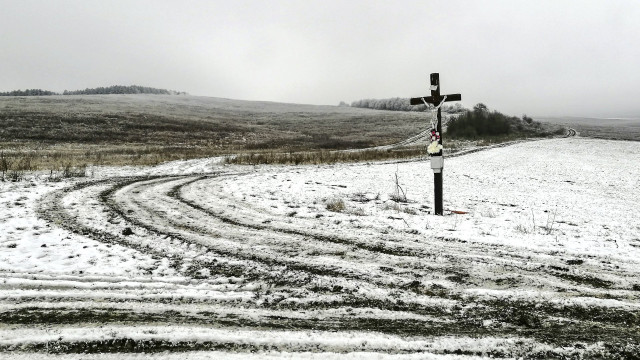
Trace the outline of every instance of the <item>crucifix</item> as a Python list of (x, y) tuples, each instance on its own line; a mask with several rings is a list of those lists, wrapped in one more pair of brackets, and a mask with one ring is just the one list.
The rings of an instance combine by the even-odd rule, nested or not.
[(442, 138), (441, 105), (445, 102), (461, 100), (461, 94), (440, 95), (439, 73), (432, 73), (430, 76), (430, 85), (431, 96), (414, 98), (410, 99), (410, 105), (431, 104), (437, 107), (437, 123), (436, 128), (431, 130), (431, 145), (427, 148), (431, 156), (431, 167), (434, 172), (434, 206), (436, 215), (443, 215), (443, 197), (442, 193), (443, 181), (442, 175), (443, 165)]

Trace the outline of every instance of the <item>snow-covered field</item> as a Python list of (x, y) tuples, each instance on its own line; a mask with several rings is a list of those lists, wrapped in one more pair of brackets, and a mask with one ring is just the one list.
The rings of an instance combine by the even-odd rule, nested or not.
[(34, 173), (28, 181), (0, 185), (0, 357), (26, 359), (56, 356), (63, 359), (230, 358), (462, 359), (489, 357), (639, 357), (640, 350), (640, 142), (567, 138), (522, 143), (446, 159), (444, 177), (445, 216), (433, 216), (433, 176), (427, 161), (316, 166), (230, 167), (212, 159), (169, 163), (154, 168), (94, 168), (89, 178), (52, 183)]

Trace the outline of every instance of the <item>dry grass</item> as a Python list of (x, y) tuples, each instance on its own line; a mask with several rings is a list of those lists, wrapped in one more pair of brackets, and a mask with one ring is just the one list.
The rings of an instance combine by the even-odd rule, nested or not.
[(58, 169), (65, 163), (73, 166), (92, 165), (151, 165), (173, 160), (225, 155), (236, 153), (254, 153), (253, 157), (273, 159), (275, 153), (287, 153), (289, 158), (285, 163), (307, 163), (316, 161), (300, 154), (310, 152), (330, 161), (357, 161), (362, 155), (329, 155), (331, 150), (362, 148), (393, 143), (403, 139), (416, 132), (423, 124), (425, 114), (378, 111), (345, 107), (286, 104), (244, 101), (188, 96), (136, 95), (90, 96), (0, 97), (0, 150), (15, 163), (26, 157), (31, 162), (30, 169)]
[(27, 144), (23, 144), (19, 147), (12, 144), (0, 144), (0, 148), (11, 167), (26, 163), (29, 167), (19, 166), (24, 170), (47, 170), (60, 168), (68, 164), (72, 166), (105, 165), (156, 165), (167, 161), (227, 155), (230, 152), (215, 148), (188, 146), (173, 146), (130, 144), (106, 144), (102, 145), (90, 144), (38, 144), (32, 147)]
[[(31, 153), (10, 156), (0, 151), (0, 181), (18, 181), (23, 179), (25, 172), (39, 169), (46, 167), (38, 163), (42, 158)], [(46, 168), (50, 171), (49, 180), (59, 180), (63, 178), (80, 177), (86, 176), (87, 165), (84, 163), (80, 164), (72, 163), (66, 158), (59, 159), (55, 162), (47, 163)]]
[(424, 147), (416, 147), (392, 150), (375, 150), (349, 151), (330, 151), (324, 150), (318, 151), (290, 152), (277, 152), (273, 151), (265, 152), (247, 152), (225, 158), (225, 162), (231, 164), (248, 164), (252, 165), (265, 164), (289, 164), (293, 165), (310, 164), (325, 164), (349, 162), (357, 162), (383, 160), (400, 159), (422, 156), (426, 155)]

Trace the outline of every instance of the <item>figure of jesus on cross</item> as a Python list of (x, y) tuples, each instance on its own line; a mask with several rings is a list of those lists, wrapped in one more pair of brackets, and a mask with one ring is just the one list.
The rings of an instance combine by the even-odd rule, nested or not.
[(461, 100), (461, 94), (440, 95), (439, 73), (432, 73), (430, 76), (430, 84), (431, 96), (414, 98), (410, 99), (410, 105), (431, 104), (437, 107), (437, 124), (435, 129), (431, 129), (431, 143), (428, 148), (431, 158), (431, 167), (434, 172), (434, 206), (436, 215), (443, 215), (443, 202), (442, 187), (443, 182), (442, 175), (443, 165), (442, 136), (441, 105), (445, 102)]

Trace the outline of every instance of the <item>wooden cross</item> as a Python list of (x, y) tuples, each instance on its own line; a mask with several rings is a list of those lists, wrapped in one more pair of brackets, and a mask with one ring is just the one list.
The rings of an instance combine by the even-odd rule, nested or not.
[[(439, 145), (442, 145), (442, 132), (441, 111), (440, 106), (442, 102), (457, 101), (461, 101), (461, 94), (455, 94), (441, 95), (440, 92), (439, 73), (430, 73), (431, 92), (431, 96), (414, 98), (410, 98), (410, 105), (419, 105), (425, 103), (425, 102), (437, 106), (437, 125), (435, 130), (439, 136), (437, 139)], [(431, 166), (434, 172), (434, 206), (436, 215), (443, 215), (442, 177), (443, 161), (443, 154), (441, 149), (437, 154), (431, 154)]]

